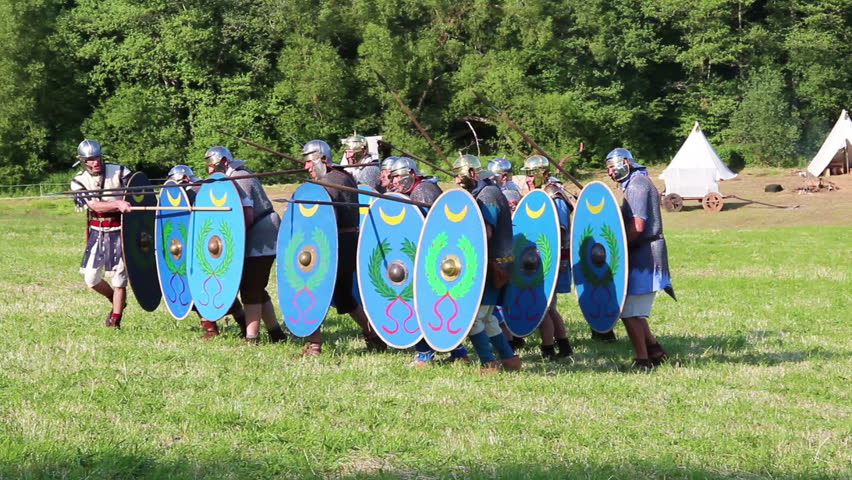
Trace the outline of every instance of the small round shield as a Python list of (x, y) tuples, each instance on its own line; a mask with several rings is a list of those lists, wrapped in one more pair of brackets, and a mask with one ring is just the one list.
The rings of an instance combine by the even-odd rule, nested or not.
[[(338, 240), (336, 218), (333, 205), (301, 203), (290, 203), (283, 216), (277, 242), (277, 277), (279, 302), (287, 326), (295, 336), (305, 337), (315, 332), (321, 325), (331, 304), (335, 284), (338, 261)], [(323, 187), (315, 184), (304, 183), (292, 195), (292, 200), (330, 202), (331, 198)]]
[(189, 250), (189, 231), (191, 214), (189, 201), (186, 192), (173, 181), (169, 180), (164, 184), (176, 186), (163, 188), (160, 193), (158, 205), (162, 207), (183, 208), (187, 210), (164, 210), (156, 212), (155, 233), (155, 240), (157, 264), (159, 283), (166, 307), (171, 315), (177, 319), (183, 319), (190, 313), (193, 303), (187, 272)]
[[(239, 292), (244, 262), (246, 239), (245, 221), (242, 204), (238, 191), (231, 181), (217, 181), (203, 184), (197, 193), (194, 207), (230, 207), (227, 211), (210, 211), (196, 210), (191, 213), (189, 243), (190, 247), (188, 275), (190, 289), (198, 313), (205, 319), (214, 321), (223, 317), (231, 307)], [(215, 173), (209, 178), (216, 179), (226, 178), (222, 173)]]
[[(418, 207), (382, 198), (375, 200), (369, 208), (369, 212), (361, 226), (358, 245), (357, 275), (362, 305), (374, 329), (386, 344), (399, 349), (410, 347), (423, 337), (413, 304), (413, 283), (412, 278), (419, 237), (424, 221), (423, 214)], [(408, 198), (404, 195), (395, 193), (390, 196)]]
[(618, 319), (626, 296), (628, 258), (626, 233), (620, 209), (612, 192), (605, 184), (597, 181), (587, 184), (578, 198), (571, 229), (571, 258), (574, 281), (581, 311), (593, 330), (599, 332), (610, 331)]
[(445, 192), (435, 201), (426, 218), (418, 243), (414, 273), (414, 301), (421, 329), (428, 344), (437, 351), (449, 351), (457, 347), (467, 336), (475, 320), (484, 291), (487, 262), (487, 245), (484, 220), (474, 197), (464, 190), (456, 189)]
[(544, 317), (555, 291), (561, 245), (559, 231), (559, 222), (553, 200), (542, 190), (533, 190), (524, 197), (517, 207), (512, 218), (514, 236), (513, 241), (513, 253), (515, 260), (512, 265), (510, 281), (507, 287), (503, 308), (503, 313), (507, 326), (513, 335), (522, 337), (530, 334), (536, 329)]
[[(359, 192), (358, 199), (358, 203), (364, 205), (370, 205), (377, 200), (377, 197), (361, 194)], [(368, 214), (369, 207), (364, 206), (360, 207), (359, 206), (360, 224), (362, 227)], [(377, 191), (373, 188), (368, 185), (359, 184), (357, 189), (373, 193), (377, 193)]]
[[(137, 210), (123, 214), (121, 231), (123, 253), (128, 280), (139, 305), (146, 311), (154, 311), (159, 305), (162, 296), (158, 284), (158, 274), (156, 265), (155, 242), (155, 211)], [(152, 188), (149, 190), (138, 190), (126, 193), (125, 198), (133, 207), (154, 207), (158, 204)], [(128, 183), (128, 187), (143, 187), (152, 185), (147, 176), (141, 172), (136, 172), (131, 177)]]

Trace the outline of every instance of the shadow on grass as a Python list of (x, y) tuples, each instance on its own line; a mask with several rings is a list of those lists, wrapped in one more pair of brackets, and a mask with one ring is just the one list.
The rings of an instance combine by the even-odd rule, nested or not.
[[(691, 336), (667, 335), (658, 338), (670, 355), (669, 365), (702, 366), (716, 364), (733, 364), (771, 366), (787, 363), (796, 363), (812, 359), (830, 360), (839, 357), (837, 352), (814, 346), (803, 349), (785, 348), (785, 340), (781, 331), (753, 330), (739, 334)], [(518, 351), (524, 363), (524, 373), (535, 374), (552, 374), (561, 372), (582, 371), (610, 372), (615, 371), (631, 372), (633, 349), (631, 343), (621, 329), (616, 328), (618, 339), (615, 343), (606, 343), (592, 340), (588, 330), (576, 330), (569, 332), (569, 338), (576, 352), (572, 358), (545, 360), (540, 355), (538, 335), (534, 333), (528, 338), (526, 346)], [(336, 316), (323, 329), (324, 354), (345, 356), (358, 355), (393, 355), (402, 364), (406, 364), (412, 360), (414, 353), (413, 348), (403, 349), (388, 348), (386, 352), (379, 353), (368, 351), (359, 329), (350, 318)], [(240, 332), (237, 326), (232, 323), (221, 328), (223, 338), (239, 339)], [(291, 344), (302, 345), (307, 340), (289, 334), (287, 342)], [(436, 365), (444, 364), (448, 354), (436, 354)], [(465, 342), (472, 361), (476, 362), (477, 358), (469, 342)], [(270, 342), (263, 327), (261, 333), (261, 345)], [(201, 335), (201, 327), (188, 327)]]
[(111, 453), (87, 455), (60, 454), (62, 458), (41, 458), (37, 461), (27, 460), (21, 465), (0, 465), (0, 479), (10, 478), (21, 479), (64, 478), (111, 479), (122, 478), (145, 479), (149, 478), (166, 479), (229, 478), (271, 479), (288, 478), (371, 480), (398, 479), (542, 479), (565, 478), (603, 479), (618, 478), (690, 478), (713, 479), (717, 478), (770, 477), (823, 479), (830, 480), (844, 478), (843, 474), (828, 475), (823, 472), (769, 472), (764, 468), (754, 472), (683, 464), (676, 460), (664, 458), (654, 461), (625, 458), (620, 465), (603, 465), (581, 462), (544, 467), (540, 465), (494, 464), (431, 466), (426, 468), (406, 465), (400, 454), (391, 454), (362, 458), (356, 462), (337, 461), (333, 466), (306, 465), (303, 459), (298, 465), (284, 457), (276, 461), (249, 459), (236, 456), (218, 456), (215, 460), (204, 462), (159, 459), (148, 455)]
[[(735, 210), (752, 204), (749, 202), (734, 201), (730, 199), (725, 199), (723, 205), (721, 212), (706, 212), (709, 214), (715, 214), (722, 213), (726, 211)], [(695, 211), (704, 209), (700, 200), (684, 200), (684, 205), (682, 208), (681, 212)]]
[[(775, 331), (755, 330), (738, 335), (674, 336), (670, 335), (658, 337), (659, 341), (669, 353), (669, 365), (702, 366), (716, 364), (737, 364), (761, 366), (771, 366), (787, 363), (796, 363), (812, 359), (828, 360), (840, 357), (837, 352), (817, 347), (810, 347), (804, 350), (784, 349), (782, 333)], [(541, 359), (537, 342), (529, 342), (519, 353), (525, 362), (525, 371), (535, 373), (561, 371), (629, 371), (634, 348), (623, 333), (615, 343), (603, 343), (589, 339), (587, 331), (571, 337), (576, 352), (573, 360), (546, 361)]]

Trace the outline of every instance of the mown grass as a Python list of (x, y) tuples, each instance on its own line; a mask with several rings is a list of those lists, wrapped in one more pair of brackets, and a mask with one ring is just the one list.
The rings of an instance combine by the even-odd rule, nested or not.
[(233, 326), (214, 342), (200, 342), (196, 320), (175, 321), (163, 310), (148, 314), (131, 302), (120, 332), (102, 327), (108, 304), (84, 288), (77, 269), (82, 251), (83, 221), (66, 202), (0, 203), (0, 320), (0, 478), (726, 478), (849, 478), (852, 473), (850, 400), (852, 289), (848, 226), (738, 230), (670, 230), (667, 234), (679, 302), (660, 296), (650, 324), (674, 358), (653, 374), (633, 374), (627, 368), (632, 352), (620, 326), (616, 345), (593, 344), (570, 294), (559, 300), (577, 350), (574, 361), (543, 362), (534, 342), (521, 352), (526, 367), (521, 373), (480, 377), (476, 365), (438, 365), (421, 371), (406, 367), (410, 353), (365, 354), (349, 318), (329, 317), (325, 355), (318, 359), (301, 358), (299, 341), (251, 348), (242, 345)]

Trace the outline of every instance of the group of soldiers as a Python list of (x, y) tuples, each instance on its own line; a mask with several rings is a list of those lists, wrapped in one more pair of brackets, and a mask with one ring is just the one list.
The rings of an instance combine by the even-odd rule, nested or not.
[[(521, 360), (515, 351), (524, 345), (524, 338), (515, 338), (501, 322), (501, 301), (513, 255), (512, 212), (524, 193), (540, 188), (553, 200), (557, 213), (562, 239), (556, 293), (571, 292), (570, 230), (574, 199), (551, 174), (550, 161), (541, 155), (532, 155), (523, 161), (523, 177), (512, 176), (512, 163), (504, 157), (495, 158), (484, 166), (476, 155), (460, 154), (453, 164), (454, 183), (474, 196), (485, 223), (488, 265), (485, 291), (468, 337), (480, 361), (483, 373), (521, 369)], [(358, 194), (334, 186), (357, 188), (360, 183), (381, 192), (395, 192), (429, 206), (443, 193), (436, 178), (422, 174), (413, 158), (390, 156), (379, 162), (376, 154), (370, 152), (364, 136), (354, 135), (342, 141), (346, 151), (340, 164), (334, 162), (329, 144), (322, 140), (313, 140), (303, 145), (302, 153), (305, 169), (314, 180), (321, 181), (334, 204), (338, 241), (338, 267), (332, 301), (339, 314), (348, 314), (360, 328), (368, 350), (381, 352), (388, 347), (375, 332), (353, 288), (359, 227)], [(635, 353), (633, 366), (639, 369), (654, 369), (669, 357), (649, 329), (648, 321), (657, 291), (672, 289), (659, 205), (660, 195), (642, 167), (627, 149), (618, 148), (609, 153), (606, 160), (609, 176), (624, 189), (622, 212), (626, 227), (630, 262), (627, 295), (621, 316)], [(228, 313), (232, 315), (247, 343), (258, 342), (260, 321), (264, 323), (273, 343), (287, 338), (279, 322), (267, 288), (276, 252), (276, 242), (281, 221), (258, 178), (224, 146), (213, 146), (204, 153), (208, 174), (221, 173), (230, 178), (238, 191), (244, 212), (246, 233), (245, 261), (238, 296)], [(87, 286), (107, 298), (112, 306), (104, 325), (120, 329), (128, 280), (123, 260), (120, 234), (122, 214), (132, 209), (121, 193), (104, 192), (98, 195), (77, 195), (76, 202), (88, 212), (88, 238), (81, 268)], [(132, 172), (124, 166), (105, 162), (100, 144), (88, 138), (79, 145), (77, 155), (83, 169), (72, 179), (71, 190), (119, 189), (126, 186)], [(547, 359), (572, 356), (574, 352), (554, 297), (539, 327), (541, 355)], [(170, 180), (186, 184), (190, 200), (199, 179), (187, 165), (176, 165), (169, 173)], [(413, 365), (421, 367), (434, 360), (435, 352), (424, 339), (415, 344)], [(320, 328), (307, 337), (303, 355), (314, 356), (322, 354), (323, 337)], [(205, 339), (220, 334), (215, 320), (201, 318)], [(450, 352), (449, 361), (468, 360), (468, 350), (462, 345)], [(591, 332), (596, 340), (615, 341), (614, 332)], [(112, 274), (110, 284), (104, 279), (104, 273)]]

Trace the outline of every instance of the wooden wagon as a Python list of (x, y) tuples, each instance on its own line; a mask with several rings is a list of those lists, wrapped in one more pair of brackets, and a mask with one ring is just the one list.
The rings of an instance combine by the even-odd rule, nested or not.
[(699, 200), (705, 211), (716, 212), (721, 211), (724, 205), (724, 199), (728, 197), (719, 192), (716, 169), (710, 168), (685, 168), (679, 169), (668, 168), (666, 172), (665, 180), (666, 186), (662, 199), (662, 205), (667, 211), (676, 212), (682, 209), (685, 200)]

